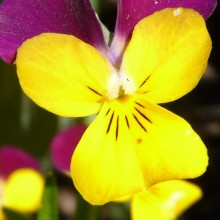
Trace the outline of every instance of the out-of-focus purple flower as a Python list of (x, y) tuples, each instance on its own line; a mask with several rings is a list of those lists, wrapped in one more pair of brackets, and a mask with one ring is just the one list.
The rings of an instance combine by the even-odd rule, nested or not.
[(53, 139), (51, 143), (51, 149), (52, 159), (53, 163), (57, 169), (63, 172), (68, 173), (70, 172), (70, 167), (71, 159), (73, 152), (81, 138), (86, 129), (86, 126), (82, 125), (75, 125), (73, 126), (68, 128), (58, 133)]
[(0, 175), (2, 178), (6, 178), (14, 171), (21, 168), (32, 168), (38, 171), (40, 171), (40, 165), (38, 161), (33, 157), (29, 154), (13, 146), (5, 145), (7, 146), (2, 146), (0, 149)]

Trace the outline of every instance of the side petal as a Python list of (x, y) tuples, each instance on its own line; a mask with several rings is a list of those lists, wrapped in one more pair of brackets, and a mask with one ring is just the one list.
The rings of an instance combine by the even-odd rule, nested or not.
[(106, 45), (101, 28), (94, 11), (89, 0), (57, 0), (53, 1), (49, 0), (40, 1), (38, 0), (5, 0), (0, 5), (0, 57), (6, 62), (11, 63), (14, 61), (17, 49), (25, 40), (46, 32), (53, 32), (73, 35), (82, 40), (92, 45), (102, 51), (106, 49)]
[[(144, 172), (145, 182), (151, 185), (160, 182), (173, 179), (186, 179), (198, 177), (205, 172), (208, 162), (207, 149), (202, 141), (192, 128), (185, 120), (169, 111), (157, 105), (147, 102), (141, 98), (136, 97), (136, 100), (133, 114), (137, 117), (132, 123), (139, 124), (139, 130), (134, 128), (133, 134), (136, 139), (137, 145), (137, 152), (142, 169)], [(161, 171), (153, 172), (151, 171), (157, 168)], [(141, 135), (140, 131), (145, 132)]]
[(145, 219), (152, 220), (158, 219), (163, 220), (171, 220), (175, 219), (196, 202), (201, 198), (202, 192), (200, 188), (196, 185), (186, 181), (176, 180), (162, 182), (151, 187), (145, 192), (135, 195), (132, 200), (131, 205), (131, 214), (133, 220), (141, 220)]
[(138, 87), (138, 93), (142, 93), (145, 98), (155, 103), (162, 103), (176, 100), (190, 91), (196, 86), (203, 74), (207, 66), (207, 63), (211, 49), (211, 41), (203, 18), (196, 12), (190, 9), (176, 8), (178, 9), (165, 9), (154, 14), (144, 19), (135, 27), (132, 38), (124, 54), (121, 70), (134, 78)]
[(4, 187), (3, 202), (3, 207), (6, 207), (19, 212), (28, 213), (36, 211), (40, 206), (41, 202), (42, 192), (43, 194), (44, 181), (43, 177), (36, 170), (30, 169), (19, 169), (11, 173), (11, 174), (7, 180)]
[(74, 117), (90, 115), (98, 112), (102, 102), (103, 97), (106, 92), (106, 85), (110, 76), (114, 70), (106, 58), (98, 51), (96, 49), (73, 36), (60, 34), (45, 33), (26, 41), (18, 50), (16, 62), (18, 75), (21, 86), (26, 94), (35, 102), (40, 106), (56, 114), (63, 116)]
[(150, 104), (140, 100), (135, 101), (130, 97), (125, 97), (120, 100), (115, 100), (104, 104), (99, 114), (92, 124), (87, 129), (74, 152), (71, 163), (71, 174), (75, 185), (78, 190), (87, 201), (93, 204), (98, 205), (142, 191), (151, 185), (165, 180), (191, 178), (201, 175), (205, 171), (207, 164), (207, 154), (205, 146), (189, 125), (184, 120), (162, 108)]
[(139, 21), (148, 16), (160, 10), (167, 8), (174, 8), (178, 7), (191, 8), (197, 11), (206, 19), (211, 15), (214, 10), (216, 6), (217, 2), (216, 0), (168, 0), (170, 1), (164, 0), (118, 0), (118, 9), (115, 33), (111, 47), (116, 56), (120, 55), (124, 49), (126, 42), (128, 42), (131, 35), (133, 29)]
[(75, 125), (73, 126), (68, 128), (58, 133), (53, 139), (51, 143), (51, 147), (52, 159), (53, 163), (58, 170), (65, 173), (70, 173), (70, 168), (71, 158), (74, 151), (77, 145), (86, 129), (86, 126), (82, 125)]
[(17, 169), (22, 168), (32, 168), (36, 170), (40, 170), (40, 165), (38, 161), (34, 157), (27, 153), (13, 146), (2, 146), (0, 149), (0, 177), (7, 178), (11, 173)]

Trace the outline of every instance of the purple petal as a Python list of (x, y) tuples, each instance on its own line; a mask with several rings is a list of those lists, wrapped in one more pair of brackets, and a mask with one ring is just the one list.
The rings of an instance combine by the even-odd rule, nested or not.
[(80, 140), (86, 129), (86, 126), (82, 125), (75, 125), (63, 131), (58, 133), (53, 139), (51, 143), (51, 146), (52, 160), (54, 164), (57, 169), (63, 172), (68, 173), (70, 172), (70, 164), (72, 156), (73, 153), (77, 145)]
[(214, 10), (216, 6), (217, 2), (216, 0), (118, 0), (118, 12), (115, 33), (112, 43), (111, 48), (115, 57), (120, 57), (124, 49), (133, 29), (138, 22), (145, 17), (149, 16), (155, 12), (165, 8), (180, 7), (191, 8), (197, 11), (206, 19), (211, 15)]
[(100, 25), (93, 10), (89, 0), (4, 0), (2, 4), (0, 4), (0, 56), (5, 62), (12, 63), (15, 59), (17, 48), (27, 39), (45, 32), (53, 32), (73, 35), (92, 45), (101, 51), (105, 51), (107, 47), (104, 38)]
[(21, 168), (32, 168), (36, 170), (40, 171), (40, 165), (38, 161), (31, 155), (15, 147), (6, 145), (8, 146), (2, 146), (0, 149), (0, 175), (1, 177), (6, 178), (15, 170)]

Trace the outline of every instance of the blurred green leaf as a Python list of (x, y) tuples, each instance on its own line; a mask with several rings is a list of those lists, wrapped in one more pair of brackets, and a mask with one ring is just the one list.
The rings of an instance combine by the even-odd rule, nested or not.
[[(99, 12), (100, 8), (100, 1), (98, 0), (91, 0), (91, 3), (93, 7), (96, 12)], [(0, 0), (0, 1), (1, 1), (2, 0)]]
[(76, 211), (73, 217), (74, 220), (94, 220), (99, 219), (98, 217), (100, 209), (100, 206), (95, 206), (91, 205), (83, 199), (81, 195), (77, 193), (76, 195), (77, 200), (77, 204)]
[(57, 206), (58, 200), (58, 192), (56, 182), (54, 177), (53, 174), (49, 173), (46, 178), (46, 182), (44, 191), (42, 201), (41, 207), (38, 213), (38, 220), (58, 220), (58, 204)]
[(5, 208), (3, 208), (3, 211), (7, 218), (7, 220), (32, 220), (34, 219), (30, 216), (25, 216), (12, 210)]

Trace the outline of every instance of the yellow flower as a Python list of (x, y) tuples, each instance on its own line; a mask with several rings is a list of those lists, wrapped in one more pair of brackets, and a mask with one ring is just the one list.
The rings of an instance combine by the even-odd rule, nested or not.
[(131, 206), (132, 220), (141, 220), (145, 219), (150, 220), (174, 220), (179, 216), (202, 197), (202, 193), (201, 189), (197, 186), (189, 182), (181, 180), (172, 180), (170, 181), (162, 182), (158, 184), (151, 186), (146, 192), (140, 193), (134, 196), (131, 201)]
[(176, 100), (190, 91), (196, 86), (206, 68), (211, 46), (211, 41), (205, 25), (204, 19), (196, 12), (190, 9), (177, 8), (179, 9), (165, 9), (143, 19), (136, 26), (133, 32), (132, 37), (126, 49), (120, 66), (113, 66), (101, 52), (73, 36), (61, 34), (45, 33), (26, 41), (18, 50), (16, 63), (19, 80), (24, 92), (40, 106), (60, 116), (81, 117), (98, 113), (95, 119), (86, 131), (73, 154), (71, 165), (71, 173), (75, 186), (86, 200), (93, 204), (103, 204), (127, 195), (140, 192), (151, 185), (166, 180), (198, 177), (205, 171), (208, 161), (206, 149), (202, 141), (186, 121), (156, 104)]
[[(20, 168), (12, 172), (6, 180), (0, 179), (0, 207), (3, 207), (11, 209), (21, 213), (31, 213), (36, 211), (40, 208), (42, 193), (43, 195), (44, 182), (43, 178), (38, 171), (30, 168)], [(0, 220), (6, 219), (1, 209), (0, 210)]]

